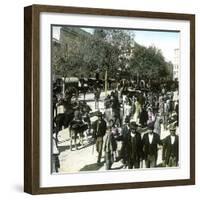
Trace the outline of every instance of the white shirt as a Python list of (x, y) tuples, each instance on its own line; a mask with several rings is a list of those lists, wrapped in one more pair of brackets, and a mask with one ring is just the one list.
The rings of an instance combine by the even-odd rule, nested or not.
[(148, 134), (149, 142), (151, 144), (153, 140), (153, 134)]
[(131, 133), (131, 137), (133, 137), (134, 138), (136, 134), (132, 132)]
[(171, 144), (174, 144), (175, 140), (175, 136), (171, 136), (173, 135), (169, 136), (171, 137)]
[(63, 114), (65, 111), (65, 109), (63, 105), (59, 105), (57, 108), (57, 114)]

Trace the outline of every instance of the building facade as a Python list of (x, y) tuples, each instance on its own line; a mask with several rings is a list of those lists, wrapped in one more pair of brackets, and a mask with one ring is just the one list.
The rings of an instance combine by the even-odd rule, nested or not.
[(180, 50), (181, 49), (178, 48), (174, 49), (174, 58), (173, 73), (173, 80), (179, 80), (179, 75), (180, 61)]

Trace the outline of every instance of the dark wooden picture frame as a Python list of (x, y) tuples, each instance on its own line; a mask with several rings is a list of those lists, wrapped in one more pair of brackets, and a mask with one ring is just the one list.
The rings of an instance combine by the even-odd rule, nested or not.
[[(31, 194), (40, 194), (53, 193), (72, 192), (95, 191), (101, 190), (124, 189), (168, 186), (185, 185), (190, 185), (195, 184), (195, 16), (191, 14), (186, 14), (168, 13), (135, 11), (119, 10), (103, 9), (89, 8), (69, 7), (42, 5), (33, 5), (24, 8), (24, 191)], [(190, 134), (190, 178), (181, 180), (168, 180), (144, 182), (120, 183), (93, 185), (65, 186), (61, 187), (45, 187), (47, 188), (40, 187), (40, 111), (40, 105), (39, 101), (40, 91), (40, 81), (39, 77), (40, 73), (40, 34), (39, 36), (40, 28), (40, 12), (79, 14), (95, 15), (106, 16), (117, 16), (132, 17), (181, 20), (187, 20), (190, 24)]]

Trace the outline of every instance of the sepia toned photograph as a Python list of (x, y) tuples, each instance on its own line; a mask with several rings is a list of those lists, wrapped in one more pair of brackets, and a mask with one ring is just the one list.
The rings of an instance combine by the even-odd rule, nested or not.
[(180, 59), (180, 31), (137, 29), (131, 29), (96, 27), (85, 27), (62, 25), (51, 25), (51, 142), (51, 173), (56, 174), (86, 172), (134, 170), (151, 170), (151, 168), (169, 168), (180, 167), (179, 158), (179, 136), (181, 137), (179, 130), (179, 81)]

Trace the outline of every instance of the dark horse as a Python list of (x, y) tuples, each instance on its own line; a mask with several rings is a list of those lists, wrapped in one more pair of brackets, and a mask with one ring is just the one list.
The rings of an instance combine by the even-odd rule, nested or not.
[(57, 114), (57, 112), (56, 111), (56, 116), (54, 118), (54, 123), (56, 126), (57, 131), (58, 131), (62, 130), (63, 126), (66, 128), (68, 127), (70, 122), (73, 120), (74, 114), (74, 110), (73, 106), (71, 102), (72, 97), (77, 95), (77, 91), (76, 88), (72, 87), (68, 87), (65, 92), (65, 97), (60, 99), (59, 101), (55, 103), (57, 105), (52, 105), (57, 108), (57, 107), (62, 105), (64, 108), (64, 112), (62, 113)]
[(65, 112), (57, 115), (54, 120), (56, 125), (56, 138), (58, 133), (58, 132), (64, 128), (68, 128), (69, 127), (70, 148), (72, 151), (72, 144), (74, 140), (75, 147), (77, 150), (77, 146), (76, 142), (78, 137), (80, 138), (80, 142), (82, 146), (83, 144), (83, 140), (84, 134), (82, 133), (88, 129), (90, 124), (84, 119), (82, 120), (84, 113), (89, 113), (90, 110), (87, 109), (89, 109), (87, 104), (86, 104), (79, 102), (74, 105), (71, 103), (63, 101), (62, 104), (65, 108)]
[(88, 125), (83, 123), (83, 121), (82, 120), (78, 120), (74, 119), (75, 120), (72, 120), (69, 126), (69, 130), (70, 142), (70, 150), (72, 150), (72, 144), (74, 139), (74, 141), (75, 149), (77, 150), (78, 149), (77, 144), (77, 142), (76, 142), (79, 135), (80, 141), (80, 143), (83, 147), (83, 132), (88, 129)]
[(69, 101), (65, 99), (61, 99), (57, 104), (57, 107), (61, 105), (63, 106), (65, 111), (63, 112), (65, 113), (60, 113), (55, 116), (54, 118), (54, 122), (56, 125), (56, 127), (57, 131), (63, 130), (62, 129), (64, 125), (64, 128), (66, 128), (70, 125), (69, 124), (73, 119), (74, 115), (74, 111), (72, 107), (71, 103), (69, 103)]

